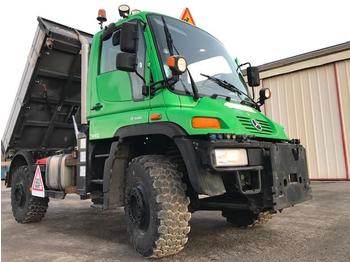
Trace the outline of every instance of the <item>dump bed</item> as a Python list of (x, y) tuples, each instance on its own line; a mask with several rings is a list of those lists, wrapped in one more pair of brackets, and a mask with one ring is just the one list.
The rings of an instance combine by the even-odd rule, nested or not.
[(65, 149), (75, 145), (75, 139), (72, 121), (72, 116), (75, 115), (78, 122), (80, 121), (81, 99), (81, 62), (79, 34), (83, 36), (91, 43), (92, 35), (48, 20), (40, 17), (38, 17), (39, 24), (34, 39), (12, 109), (3, 136), (1, 143), (2, 147), (2, 153), (6, 153), (9, 158), (18, 150), (49, 151)]

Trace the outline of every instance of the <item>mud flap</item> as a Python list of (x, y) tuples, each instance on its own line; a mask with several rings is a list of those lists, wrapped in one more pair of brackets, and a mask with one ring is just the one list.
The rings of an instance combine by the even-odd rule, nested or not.
[(301, 145), (289, 144), (275, 144), (270, 147), (271, 166), (273, 177), (273, 186), (272, 186), (274, 210), (280, 210), (308, 200), (312, 198), (310, 184), (308, 176), (308, 172), (305, 148)]

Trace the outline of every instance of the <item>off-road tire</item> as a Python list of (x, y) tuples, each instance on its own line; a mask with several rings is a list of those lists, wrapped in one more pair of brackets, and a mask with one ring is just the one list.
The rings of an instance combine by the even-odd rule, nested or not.
[(11, 200), (12, 212), (15, 219), (18, 223), (24, 223), (39, 222), (44, 216), (48, 207), (49, 199), (32, 196), (31, 191), (31, 187), (34, 173), (29, 171), (29, 168), (26, 166), (21, 166), (15, 170), (12, 176), (11, 191)]
[[(178, 170), (176, 165), (172, 164), (169, 159), (164, 156), (156, 155), (145, 155), (133, 159), (129, 164), (126, 174), (125, 211), (128, 235), (131, 243), (137, 252), (143, 256), (149, 258), (157, 258), (175, 254), (183, 249), (188, 240), (187, 235), (190, 231), (189, 221), (192, 214), (188, 211), (189, 199), (186, 195), (186, 186), (182, 181), (182, 173)], [(134, 208), (136, 202), (139, 203), (142, 208)], [(144, 212), (138, 212), (134, 210), (144, 210)], [(141, 197), (143, 202), (137, 202)]]
[(272, 218), (272, 214), (269, 212), (263, 212), (256, 214), (249, 210), (237, 210), (233, 211), (232, 210), (228, 211), (223, 211), (221, 216), (225, 217), (228, 223), (235, 227), (252, 227), (257, 225), (261, 225), (266, 223)]

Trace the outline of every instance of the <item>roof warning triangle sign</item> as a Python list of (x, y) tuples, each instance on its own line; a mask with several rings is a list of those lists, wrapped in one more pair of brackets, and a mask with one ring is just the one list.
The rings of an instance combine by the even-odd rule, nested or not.
[(45, 190), (39, 165), (37, 165), (37, 166), (33, 180), (32, 185), (32, 195), (35, 196), (44, 198), (45, 196)]
[(187, 8), (185, 8), (180, 18), (180, 19), (189, 23), (193, 25), (195, 25), (194, 19), (193, 18), (191, 14), (189, 9)]

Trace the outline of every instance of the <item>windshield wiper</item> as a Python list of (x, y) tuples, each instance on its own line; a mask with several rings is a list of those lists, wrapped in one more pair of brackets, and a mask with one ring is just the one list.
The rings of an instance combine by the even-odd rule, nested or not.
[(246, 97), (250, 101), (244, 100), (243, 100), (239, 103), (244, 104), (249, 104), (253, 106), (256, 109), (260, 111), (260, 109), (258, 105), (253, 99), (243, 92), (238, 88), (232, 84), (226, 81), (215, 77), (200, 73), (200, 75), (201, 75), (208, 78), (210, 80), (214, 82), (220, 86), (232, 92), (235, 92)]
[[(166, 38), (167, 45), (169, 52), (169, 53), (171, 56), (174, 55), (173, 46), (174, 48), (174, 46), (171, 34), (169, 31), (168, 27), (163, 16), (161, 18), (163, 23), (163, 27)], [(177, 53), (179, 52), (176, 49)]]
[(218, 94), (215, 93), (210, 96), (210, 97), (214, 99), (219, 98), (217, 97), (221, 97), (225, 98), (226, 101), (230, 102), (231, 101), (231, 97), (226, 95)]
[[(164, 31), (166, 38), (167, 45), (169, 52), (170, 56), (174, 55), (174, 48), (178, 56), (179, 55), (180, 55), (176, 47), (175, 46), (170, 32), (163, 16), (161, 17), (163, 24)], [(194, 100), (198, 100), (199, 96), (197, 87), (193, 78), (188, 68), (187, 67), (187, 71), (190, 79), (192, 91), (193, 91), (193, 96)], [(185, 91), (187, 94), (186, 90), (185, 88)], [(177, 77), (180, 78), (180, 76)], [(182, 83), (183, 85), (183, 82)]]
[(184, 90), (187, 95), (191, 95), (191, 93), (187, 88), (182, 79), (179, 78), (179, 82), (180, 82)]

